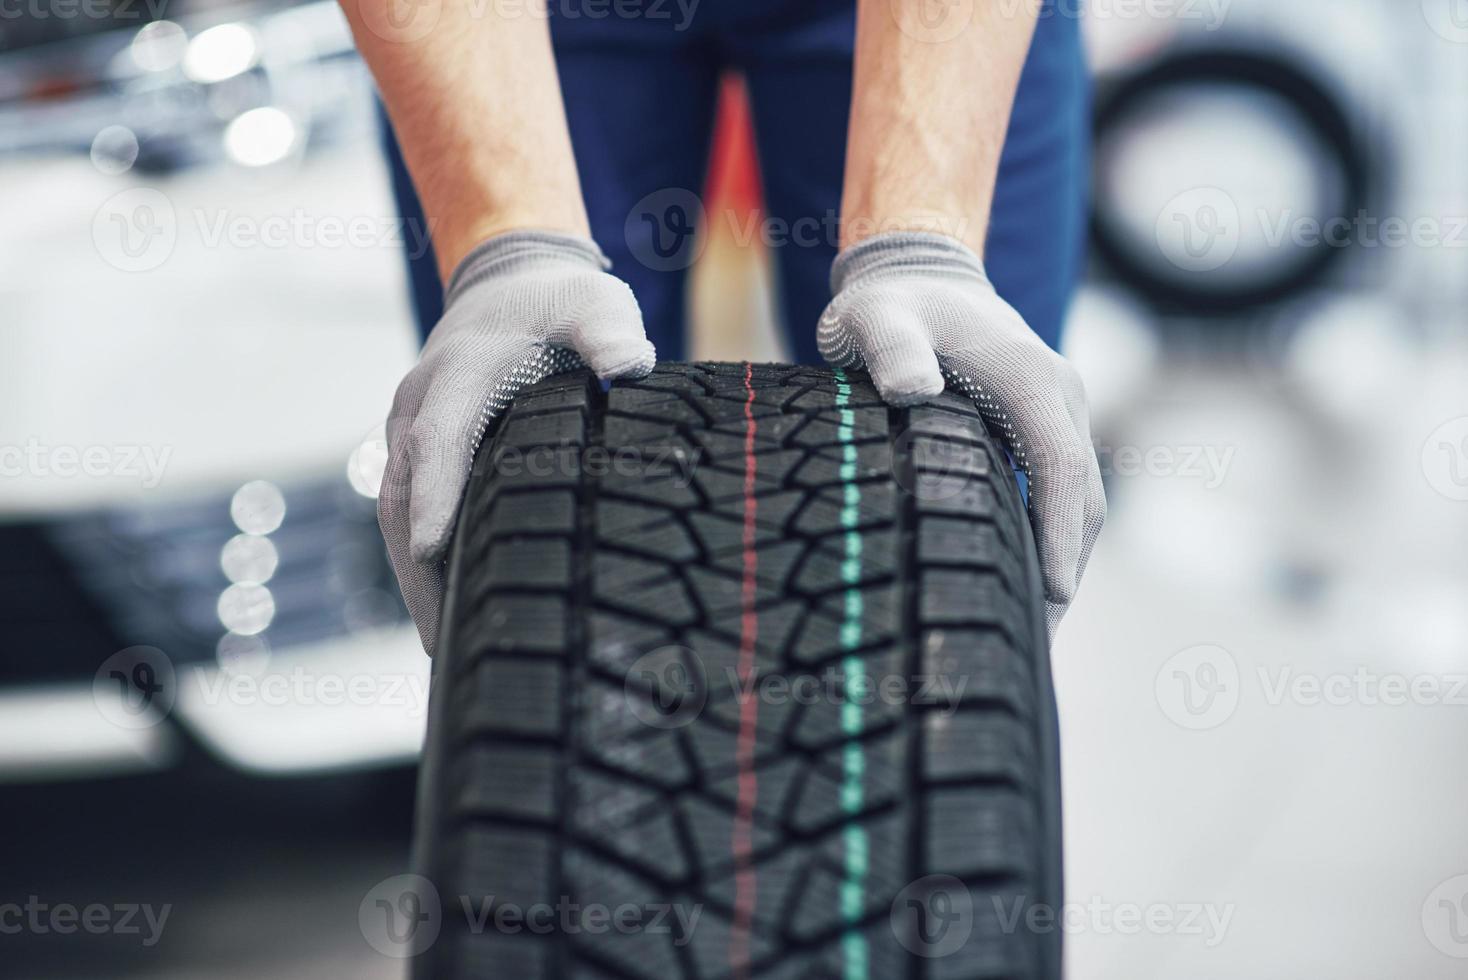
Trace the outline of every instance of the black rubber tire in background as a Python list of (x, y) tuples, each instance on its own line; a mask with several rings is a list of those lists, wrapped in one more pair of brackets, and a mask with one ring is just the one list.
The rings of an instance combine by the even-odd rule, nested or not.
[[(730, 964), (749, 951), (749, 976), (789, 978), (1052, 978), (1060, 975), (1060, 935), (1044, 915), (1061, 913), (1059, 775), (1054, 706), (1034, 545), (1011, 470), (968, 399), (950, 392), (933, 405), (903, 411), (883, 406), (865, 375), (783, 365), (663, 364), (649, 378), (603, 390), (585, 371), (546, 380), (522, 394), (481, 447), (456, 530), (419, 794), (417, 860), (442, 902), (442, 929), (413, 965), (415, 978), (712, 980), (737, 974)], [(874, 682), (858, 712), (846, 712), (840, 677), (854, 656)], [(736, 694), (742, 641), (752, 643), (760, 686), (752, 712)], [(623, 907), (639, 910), (630, 929), (584, 918)], [(754, 916), (743, 940), (732, 923), (740, 885)], [(733, 834), (742, 826), (751, 844), (737, 882)], [(652, 923), (665, 905), (698, 915), (688, 936), (674, 914)], [(740, 728), (754, 733), (753, 762), (737, 753)], [(476, 926), (485, 908), (511, 912)], [(753, 524), (745, 525), (746, 496), (753, 490)]]

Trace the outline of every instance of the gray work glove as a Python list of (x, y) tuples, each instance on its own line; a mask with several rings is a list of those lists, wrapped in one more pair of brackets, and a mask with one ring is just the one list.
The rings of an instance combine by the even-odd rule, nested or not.
[(518, 231), (495, 236), (476, 247), (460, 263), (447, 285), (443, 317), (432, 331), (418, 363), (398, 386), (387, 427), (388, 458), (379, 499), (379, 520), (398, 581), (427, 653), (434, 653), (444, 590), (444, 558), (473, 459), (488, 424), (522, 389), (552, 374), (586, 364), (602, 379), (643, 376), (653, 368), (656, 352), (646, 337), (639, 307), (629, 286), (606, 272), (610, 264), (592, 240), (541, 231)]
[(998, 296), (976, 254), (952, 237), (925, 233), (886, 233), (862, 241), (839, 254), (831, 270), (834, 299), (821, 318), (818, 340), (823, 357), (839, 368), (866, 365), (883, 400), (900, 407), (931, 400), (944, 390), (946, 378), (974, 399), (994, 435), (1003, 441), (1029, 479), (1029, 502), (1046, 596), (1047, 627), (1052, 635), (1074, 596), (1107, 511), (1104, 491), (1092, 442), (1083, 384), (1074, 368), (1037, 338), (1014, 308)]

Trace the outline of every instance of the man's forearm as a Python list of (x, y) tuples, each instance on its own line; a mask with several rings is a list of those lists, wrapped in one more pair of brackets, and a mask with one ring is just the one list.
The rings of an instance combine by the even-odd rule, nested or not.
[[(1035, 27), (1040, 0), (1005, 3), (985, 0), (941, 6), (942, 0), (859, 0), (854, 84), (842, 209), (842, 247), (884, 231), (909, 230), (936, 231), (960, 239), (982, 257), (998, 166), (1017, 84)], [(965, 17), (964, 22), (923, 17), (937, 10), (946, 19)]]
[[(429, 222), (441, 274), (445, 280), (471, 247), (496, 233), (519, 228), (536, 228), (586, 235), (588, 228), (545, 17), (534, 15), (533, 5), (447, 0), (433, 7), (418, 7), (401, 0), (341, 0), (359, 50), (376, 79)], [(437, 11), (430, 29), (415, 18), (428, 16)]]

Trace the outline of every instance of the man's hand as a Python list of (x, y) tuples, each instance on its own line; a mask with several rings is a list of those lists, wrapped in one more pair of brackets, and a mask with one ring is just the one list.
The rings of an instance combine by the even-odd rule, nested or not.
[(1028, 476), (1030, 503), (1047, 603), (1047, 624), (1052, 634), (1073, 598), (1107, 511), (1104, 492), (1092, 443), (1083, 384), (1072, 366), (1038, 340), (1017, 312), (994, 291), (977, 256), (957, 240), (936, 234), (892, 233), (869, 238), (839, 254), (831, 273), (835, 297), (821, 319), (818, 338), (822, 354), (837, 367), (866, 365), (884, 401), (905, 406), (932, 399), (945, 389), (945, 378), (974, 399), (995, 436), (1001, 439)]
[(1047, 623), (1052, 634), (1073, 597), (1105, 515), (1104, 493), (1091, 441), (1084, 392), (1075, 370), (1041, 342), (987, 280), (981, 258), (1013, 98), (1039, 13), (1040, 2), (949, 7), (953, 20), (940, 32), (912, 19), (915, 6), (880, 0), (859, 0), (854, 86), (842, 211), (842, 250), (833, 267), (834, 300), (821, 320), (820, 347), (835, 365), (866, 364), (884, 399), (909, 405), (937, 396), (947, 380), (974, 398), (994, 434), (1002, 439), (1030, 479), (1030, 502), (1047, 602)]
[(448, 281), (445, 309), (416, 366), (399, 387), (388, 426), (389, 458), (379, 502), (379, 518), (400, 587), (429, 654), (437, 643), (444, 578), (443, 560), (473, 456), (488, 423), (522, 387), (584, 361), (604, 379), (644, 374), (655, 359), (630, 287), (605, 272), (606, 260), (590, 237), (546, 19), (502, 4), (403, 4), (398, 0), (340, 0), (360, 52), (373, 72), (429, 223), (440, 274)]
[(448, 283), (444, 316), (432, 331), (419, 362), (398, 387), (387, 428), (389, 456), (379, 499), (379, 519), (396, 575), (426, 651), (432, 655), (437, 642), (444, 585), (443, 561), (475, 452), (490, 420), (504, 410), (519, 390), (551, 374), (586, 363), (602, 379), (643, 376), (652, 369), (656, 354), (644, 331), (640, 310), (629, 286), (607, 273), (605, 257), (590, 239), (547, 232), (513, 232), (489, 239), (468, 253)]

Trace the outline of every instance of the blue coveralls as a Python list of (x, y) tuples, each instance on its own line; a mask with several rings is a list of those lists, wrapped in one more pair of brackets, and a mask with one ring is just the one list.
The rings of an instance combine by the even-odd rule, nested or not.
[[(634, 239), (656, 228), (627, 223), (630, 212), (647, 194), (669, 188), (701, 189), (706, 171), (721, 72), (736, 68), (747, 79), (767, 214), (789, 229), (799, 218), (824, 229), (839, 211), (852, 80), (856, 4), (848, 0), (685, 0), (548, 0), (560, 78), (593, 236), (640, 301), (648, 334), (662, 359), (684, 359), (687, 269), (659, 269), (637, 260), (652, 244)], [(986, 267), (996, 287), (1047, 344), (1057, 347), (1064, 315), (1080, 270), (1086, 226), (1090, 97), (1075, 2), (1046, 0), (1021, 79), (1000, 166), (986, 251)], [(822, 233), (772, 249), (779, 307), (791, 349), (800, 363), (819, 363), (814, 328), (830, 296), (828, 276), (836, 248), (834, 236)], [(441, 313), (442, 292), (430, 252), (409, 259), (416, 317), (425, 336)], [(395, 192), (404, 219), (427, 227), (392, 134), (384, 128)], [(615, 9), (641, 10), (641, 17), (616, 16)]]

